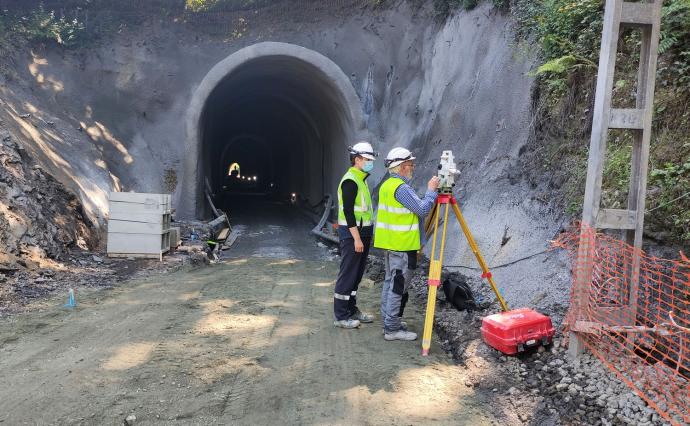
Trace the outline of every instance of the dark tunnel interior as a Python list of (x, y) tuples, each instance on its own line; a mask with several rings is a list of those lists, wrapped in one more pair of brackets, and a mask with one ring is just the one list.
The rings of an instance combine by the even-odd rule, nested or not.
[[(215, 204), (232, 213), (234, 203), (252, 198), (245, 194), (266, 195), (276, 199), (288, 200), (294, 192), (299, 198), (314, 204), (336, 189), (337, 180), (347, 166), (343, 161), (353, 131), (350, 113), (342, 94), (321, 70), (314, 65), (289, 56), (260, 57), (246, 62), (224, 78), (211, 93), (204, 107), (201, 124), (201, 173), (215, 195)], [(237, 164), (240, 170), (233, 171)]]

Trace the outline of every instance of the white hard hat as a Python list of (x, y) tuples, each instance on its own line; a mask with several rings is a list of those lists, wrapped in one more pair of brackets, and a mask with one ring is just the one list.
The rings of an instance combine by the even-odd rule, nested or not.
[(399, 147), (394, 147), (388, 154), (385, 161), (386, 168), (392, 168), (396, 167), (406, 161), (414, 160), (417, 157), (413, 157), (411, 152), (405, 148)]
[(377, 153), (375, 153), (370, 143), (362, 141), (355, 144), (354, 146), (348, 147), (348, 150), (351, 155), (357, 155), (370, 160), (375, 160)]

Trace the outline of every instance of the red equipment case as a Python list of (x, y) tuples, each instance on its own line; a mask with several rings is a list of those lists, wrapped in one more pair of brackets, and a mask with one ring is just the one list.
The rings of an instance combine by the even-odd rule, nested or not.
[(513, 355), (523, 351), (528, 348), (540, 345), (549, 345), (552, 341), (555, 331), (550, 318), (533, 310), (526, 308), (521, 308), (488, 316), (483, 319), (481, 330), (483, 340), (490, 346), (507, 355)]

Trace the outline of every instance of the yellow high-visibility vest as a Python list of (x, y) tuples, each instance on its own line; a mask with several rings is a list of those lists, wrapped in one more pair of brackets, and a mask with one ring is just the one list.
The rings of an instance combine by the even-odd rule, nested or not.
[(354, 213), (357, 225), (366, 226), (371, 226), (373, 217), (373, 209), (370, 192), (367, 184), (364, 179), (367, 173), (354, 167), (350, 167), (341, 180), (338, 187), (338, 225), (347, 226), (347, 222), (344, 213), (342, 195), (342, 183), (347, 180), (353, 180), (357, 185), (358, 190), (355, 198)]
[(405, 183), (402, 179), (395, 177), (390, 177), (381, 186), (379, 190), (379, 201), (374, 240), (374, 247), (394, 251), (412, 251), (421, 249), (420, 238), (419, 219), (417, 215), (412, 212), (395, 199), (395, 193), (398, 187)]

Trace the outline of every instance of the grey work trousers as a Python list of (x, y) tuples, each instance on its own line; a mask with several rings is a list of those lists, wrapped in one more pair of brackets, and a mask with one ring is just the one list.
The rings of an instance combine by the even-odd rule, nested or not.
[(409, 297), (408, 291), (413, 270), (417, 268), (417, 252), (413, 251), (409, 252), (385, 251), (384, 255), (385, 271), (385, 277), (382, 290), (381, 301), (381, 315), (385, 332), (395, 332), (401, 328), (401, 321), (405, 306)]

